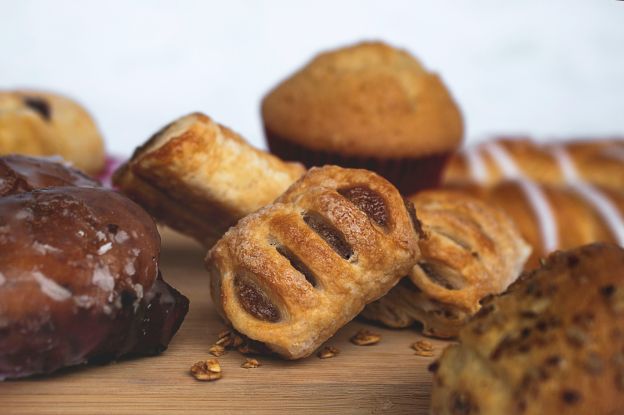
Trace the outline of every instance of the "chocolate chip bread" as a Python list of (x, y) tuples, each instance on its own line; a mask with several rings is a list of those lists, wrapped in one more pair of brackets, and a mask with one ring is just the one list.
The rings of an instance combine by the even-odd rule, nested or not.
[(612, 244), (592, 244), (569, 251), (553, 253), (540, 269), (526, 274), (503, 295), (486, 302), (477, 317), (460, 332), (460, 344), (447, 348), (440, 360), (429, 367), (435, 372), (432, 396), (432, 414), (474, 415), (479, 414), (624, 414), (624, 249)]

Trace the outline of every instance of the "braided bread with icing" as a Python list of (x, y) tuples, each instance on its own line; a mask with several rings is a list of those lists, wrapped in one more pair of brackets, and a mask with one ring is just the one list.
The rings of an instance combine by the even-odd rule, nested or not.
[(611, 189), (600, 188), (586, 183), (573, 183), (566, 186), (558, 186), (539, 184), (524, 180), (508, 180), (491, 187), (472, 185), (455, 186), (454, 189), (474, 195), (504, 210), (513, 220), (523, 237), (533, 248), (533, 252), (527, 264), (527, 269), (536, 266), (541, 258), (558, 249), (568, 249), (596, 241), (614, 242), (624, 246), (624, 193)]
[(223, 317), (238, 331), (288, 359), (298, 359), (309, 355), (341, 327), (356, 316), (367, 304), (384, 295), (412, 268), (419, 256), (418, 239), (421, 231), (410, 205), (388, 181), (369, 171), (327, 166), (322, 168), (313, 168), (272, 204), (244, 218), (226, 233), (207, 255), (206, 264), (210, 274), (212, 297)]
[(525, 179), (549, 185), (566, 185), (572, 183), (583, 182), (618, 191), (624, 191), (624, 138), (585, 140), (572, 140), (539, 144), (527, 138), (509, 138), (488, 141), (466, 148), (454, 156), (447, 166), (443, 181), (447, 184), (456, 184), (475, 183), (489, 187), (501, 181), (512, 179)]
[(455, 337), (459, 330), (480, 308), (480, 301), (486, 296), (503, 292), (520, 274), (531, 249), (522, 238), (510, 218), (502, 211), (472, 196), (447, 190), (432, 190), (419, 193), (411, 198), (414, 203), (426, 237), (420, 240), (421, 258), (406, 277), (384, 297), (368, 305), (362, 315), (366, 318), (378, 321), (390, 327), (406, 327), (416, 323), (422, 324), (424, 334), (444, 338)]

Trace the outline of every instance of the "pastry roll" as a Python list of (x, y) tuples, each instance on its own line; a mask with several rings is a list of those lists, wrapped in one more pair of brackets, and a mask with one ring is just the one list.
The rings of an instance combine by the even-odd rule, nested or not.
[(488, 295), (501, 293), (519, 276), (531, 250), (529, 246), (522, 238), (512, 221), (503, 211), (465, 194), (446, 190), (432, 190), (419, 193), (412, 198), (426, 237), (420, 240), (421, 257), (405, 278), (384, 297), (367, 306), (362, 316), (394, 328), (406, 327), (418, 322), (422, 325), (424, 334), (436, 337), (447, 338), (456, 336), (459, 330), (480, 308), (480, 301)]
[(309, 355), (340, 328), (357, 315), (366, 304), (384, 295), (413, 267), (419, 256), (418, 239), (421, 230), (410, 206), (388, 181), (369, 171), (327, 166), (322, 168), (313, 168), (272, 204), (244, 218), (226, 233), (207, 255), (206, 263), (210, 276), (212, 297), (221, 315), (238, 331), (287, 359), (299, 359)]
[(469, 147), (458, 153), (449, 163), (445, 172), (444, 182), (448, 184), (475, 183), (486, 186), (490, 186), (507, 179), (527, 179), (539, 183), (558, 186), (579, 182), (583, 182), (618, 191), (624, 191), (624, 138), (588, 140), (574, 140), (539, 144), (527, 138), (508, 138), (489, 141)]
[(36, 91), (0, 91), (0, 155), (15, 153), (34, 156), (60, 156), (78, 168), (90, 174), (97, 174), (104, 167), (105, 157), (103, 140), (94, 121), (86, 110), (77, 103), (61, 95)]
[(554, 414), (624, 414), (624, 249), (612, 244), (594, 244), (551, 255), (540, 269), (523, 275), (504, 295), (492, 298), (484, 303), (481, 312), (462, 329), (459, 336), (460, 344), (448, 347), (439, 360), (429, 367), (434, 373), (431, 409), (433, 415), (477, 414), (518, 414), (531, 415)]
[(270, 203), (306, 171), (300, 164), (283, 162), (274, 156), (251, 147), (239, 135), (202, 114), (194, 113), (181, 118), (166, 126), (135, 151), (131, 159), (115, 173), (114, 182), (120, 190), (139, 203), (158, 220), (183, 233), (190, 235), (209, 248), (226, 230), (244, 216)]

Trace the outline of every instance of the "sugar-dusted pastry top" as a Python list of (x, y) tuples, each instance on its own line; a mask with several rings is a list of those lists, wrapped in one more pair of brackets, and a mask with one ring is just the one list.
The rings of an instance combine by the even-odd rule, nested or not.
[(158, 267), (160, 239), (153, 221), (145, 211), (121, 194), (98, 187), (74, 170), (49, 161), (23, 157), (0, 157), (0, 167), (12, 166), (10, 170), (0, 168), (0, 181), (10, 181), (19, 172), (22, 185), (13, 187), (0, 198), (0, 333), (0, 379), (49, 373), (61, 368), (94, 360), (110, 360), (126, 354), (155, 354), (164, 350), (182, 322), (188, 308), (188, 300), (162, 280)]
[(594, 244), (551, 255), (541, 268), (526, 274), (503, 295), (484, 302), (482, 310), (459, 334), (460, 343), (447, 348), (438, 362), (429, 368), (434, 372), (431, 413), (436, 415), (473, 414), (521, 414), (530, 415), (553, 414), (615, 414), (624, 411), (624, 262), (624, 249), (612, 244)]
[(250, 146), (239, 135), (202, 114), (194, 113), (181, 118), (164, 127), (134, 152), (133, 157), (116, 172), (114, 182), (122, 191), (141, 205), (159, 220), (184, 233), (191, 235), (207, 246), (211, 246), (225, 231), (242, 217), (270, 203), (304, 173), (305, 169), (297, 163), (284, 163), (276, 157)]
[(105, 156), (103, 140), (94, 121), (87, 111), (78, 103), (61, 95), (39, 91), (25, 90), (0, 91), (0, 155), (13, 154), (21, 154), (35, 156), (60, 156), (78, 168), (92, 174), (97, 174), (104, 165)]
[(480, 301), (490, 295), (501, 293), (519, 276), (530, 253), (531, 249), (521, 236), (511, 219), (501, 210), (472, 196), (449, 190), (432, 190), (419, 193), (411, 198), (426, 236), (420, 240), (421, 258), (405, 278), (385, 296), (368, 306), (362, 315), (366, 318), (379, 321), (391, 327), (406, 327), (418, 322), (422, 325), (424, 334), (444, 338), (456, 336), (459, 330), (480, 308)]
[(291, 187), (274, 203), (242, 219), (209, 251), (206, 261), (211, 280), (211, 295), (223, 317), (238, 331), (252, 339), (263, 343), (271, 350), (288, 359), (298, 359), (310, 354), (341, 327), (357, 315), (366, 304), (385, 294), (414, 264), (420, 255), (417, 242), (421, 231), (410, 205), (388, 181), (369, 171), (327, 166), (312, 169)]
[(447, 152), (456, 149), (463, 137), (463, 123), (459, 109), (440, 78), (423, 67), (419, 61), (407, 52), (379, 42), (363, 42), (358, 44), (319, 54), (301, 69), (278, 85), (265, 96), (261, 107), (265, 128), (269, 134), (295, 141), (308, 148), (354, 156), (392, 158), (413, 157)]

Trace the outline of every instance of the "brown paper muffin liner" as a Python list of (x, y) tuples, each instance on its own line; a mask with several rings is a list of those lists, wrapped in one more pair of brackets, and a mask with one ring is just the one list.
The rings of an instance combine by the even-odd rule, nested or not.
[(444, 168), (452, 152), (433, 154), (421, 157), (412, 157), (387, 159), (367, 157), (356, 157), (312, 149), (294, 143), (265, 130), (266, 141), (271, 152), (286, 161), (297, 161), (303, 163), (306, 167), (321, 166), (330, 164), (350, 168), (361, 168), (373, 171), (381, 175), (394, 184), (403, 195), (410, 195), (422, 190), (439, 186)]

